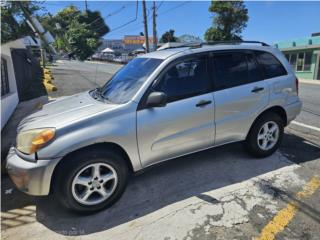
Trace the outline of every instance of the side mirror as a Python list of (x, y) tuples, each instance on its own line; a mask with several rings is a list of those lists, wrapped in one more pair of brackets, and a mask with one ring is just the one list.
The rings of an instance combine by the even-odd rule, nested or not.
[(161, 92), (151, 92), (146, 101), (146, 105), (149, 107), (164, 107), (166, 105), (167, 99), (167, 95), (165, 93)]

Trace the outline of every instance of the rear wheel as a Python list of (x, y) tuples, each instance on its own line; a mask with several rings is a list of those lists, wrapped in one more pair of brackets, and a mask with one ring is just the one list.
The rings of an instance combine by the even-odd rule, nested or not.
[(245, 142), (245, 146), (248, 152), (252, 155), (256, 157), (266, 157), (270, 155), (276, 151), (280, 144), (283, 136), (284, 126), (283, 120), (281, 118), (278, 114), (272, 112), (268, 112), (259, 117), (252, 127), (249, 133)]
[(62, 160), (64, 161), (57, 171), (56, 181), (54, 187), (54, 192), (57, 199), (67, 208), (80, 212), (94, 212), (110, 206), (118, 200), (124, 191), (126, 185), (128, 174), (128, 168), (124, 160), (121, 155), (113, 152), (99, 149), (91, 149), (70, 156)]

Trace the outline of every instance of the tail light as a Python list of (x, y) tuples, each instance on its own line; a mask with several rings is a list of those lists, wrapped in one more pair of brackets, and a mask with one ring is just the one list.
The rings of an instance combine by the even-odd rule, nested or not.
[(296, 91), (298, 95), (299, 93), (299, 82), (297, 76), (296, 78)]

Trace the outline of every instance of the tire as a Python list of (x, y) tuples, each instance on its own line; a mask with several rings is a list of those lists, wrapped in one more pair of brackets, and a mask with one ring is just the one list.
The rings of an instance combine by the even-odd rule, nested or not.
[[(283, 137), (284, 127), (284, 123), (281, 117), (277, 114), (273, 112), (268, 112), (258, 117), (258, 118), (254, 123), (250, 130), (245, 142), (245, 147), (248, 153), (254, 157), (262, 158), (269, 156), (275, 152), (278, 148), (281, 143)], [(275, 129), (277, 133), (271, 131)], [(266, 145), (265, 142), (269, 142)], [(265, 131), (268, 129), (270, 131)], [(276, 127), (278, 130), (277, 132)]]
[[(62, 162), (57, 169), (53, 189), (54, 196), (63, 206), (71, 210), (83, 213), (95, 212), (111, 206), (113, 204), (120, 198), (124, 191), (126, 186), (129, 172), (127, 164), (121, 155), (115, 152), (98, 148), (92, 148), (71, 155), (62, 160)], [(99, 174), (94, 170), (98, 169)]]

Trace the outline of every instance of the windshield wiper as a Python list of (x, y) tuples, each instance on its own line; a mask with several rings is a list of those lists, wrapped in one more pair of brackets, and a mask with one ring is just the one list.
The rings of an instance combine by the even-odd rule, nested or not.
[(106, 97), (102, 94), (102, 90), (101, 87), (99, 87), (93, 90), (93, 92), (94, 95), (93, 96), (94, 98), (101, 101), (105, 101), (111, 103), (113, 103), (109, 100), (110, 99)]
[(90, 92), (92, 97), (97, 100), (101, 100), (99, 101), (103, 100), (103, 97), (102, 97), (100, 88), (96, 88)]

